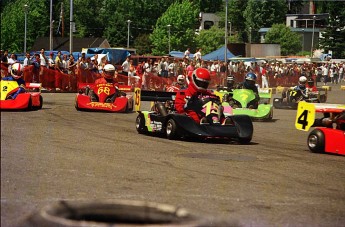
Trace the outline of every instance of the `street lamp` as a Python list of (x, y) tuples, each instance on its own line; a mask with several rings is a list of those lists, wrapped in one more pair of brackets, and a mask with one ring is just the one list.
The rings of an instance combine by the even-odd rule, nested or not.
[(225, 16), (225, 41), (224, 56), (224, 62), (227, 62), (227, 52), (228, 36), (227, 26), (228, 14), (228, 0), (226, 0)]
[(227, 22), (229, 23), (229, 41), (231, 37), (232, 25), (231, 21)]
[(251, 43), (251, 39), (252, 33), (251, 35), (252, 31), (252, 27), (249, 27), (249, 43)]
[(302, 50), (304, 53), (304, 33), (305, 29), (302, 29)]
[(127, 43), (127, 48), (129, 48), (129, 44), (130, 34), (130, 24), (132, 21), (131, 20), (127, 20), (128, 26), (128, 30)]
[(171, 32), (170, 28), (171, 30), (171, 25), (169, 24), (167, 25), (168, 29), (168, 40), (169, 38), (168, 42), (169, 50), (168, 54), (170, 54), (170, 48), (171, 50), (170, 43), (170, 30)]
[(311, 57), (313, 57), (313, 51), (314, 37), (315, 23), (316, 16), (314, 14), (313, 19), (313, 29), (312, 34), (311, 49)]
[(26, 48), (27, 36), (27, 21), (28, 5), (26, 4), (24, 5), (25, 21), (25, 26), (24, 41), (24, 53), (26, 53), (26, 49), (28, 48)]
[(53, 50), (53, 21), (52, 17), (53, 9), (53, 0), (50, 0), (50, 38), (49, 49), (52, 50)]

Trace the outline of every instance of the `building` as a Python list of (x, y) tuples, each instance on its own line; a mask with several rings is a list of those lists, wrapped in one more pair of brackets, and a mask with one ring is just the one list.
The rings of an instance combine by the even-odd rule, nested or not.
[[(290, 27), (293, 32), (300, 34), (301, 39), (302, 47), (301, 51), (308, 51), (315, 50), (318, 45), (319, 41), (323, 31), (327, 25), (327, 21), (329, 14), (325, 13), (326, 14), (286, 14), (286, 26)], [(267, 32), (268, 32), (270, 28), (262, 28), (259, 30), (260, 36), (260, 42), (265, 44), (265, 36)]]

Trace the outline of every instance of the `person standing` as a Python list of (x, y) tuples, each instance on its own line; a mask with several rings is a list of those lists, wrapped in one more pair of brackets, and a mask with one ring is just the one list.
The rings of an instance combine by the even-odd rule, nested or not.
[(122, 63), (122, 74), (126, 75), (127, 77), (128, 75), (128, 74), (130, 67), (129, 57), (125, 58), (127, 59)]
[(261, 77), (262, 81), (262, 88), (269, 88), (268, 82), (267, 75), (266, 65), (264, 63), (260, 68)]
[(184, 53), (184, 57), (188, 59), (190, 58), (190, 48), (188, 47), (186, 51)]
[(28, 53), (27, 51), (26, 56), (23, 62), (23, 66), (26, 67), (32, 64), (31, 62), (30, 53)]
[(195, 56), (195, 59), (196, 63), (200, 63), (202, 59), (202, 54), (201, 53), (202, 49), (200, 47), (197, 52), (196, 52), (194, 56)]

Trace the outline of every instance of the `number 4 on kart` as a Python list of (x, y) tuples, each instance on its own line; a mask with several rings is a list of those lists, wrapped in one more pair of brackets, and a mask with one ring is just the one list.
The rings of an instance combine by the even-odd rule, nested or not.
[(297, 111), (295, 123), (295, 127), (300, 130), (307, 131), (308, 131), (313, 124), (314, 124), (315, 116), (315, 106), (306, 102), (300, 102), (298, 106)]

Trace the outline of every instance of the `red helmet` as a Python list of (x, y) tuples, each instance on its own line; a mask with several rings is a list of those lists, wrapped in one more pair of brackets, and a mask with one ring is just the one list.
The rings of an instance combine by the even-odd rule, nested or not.
[(207, 69), (203, 68), (197, 68), (193, 73), (191, 77), (191, 83), (199, 90), (205, 90), (207, 89), (211, 79), (210, 73)]

